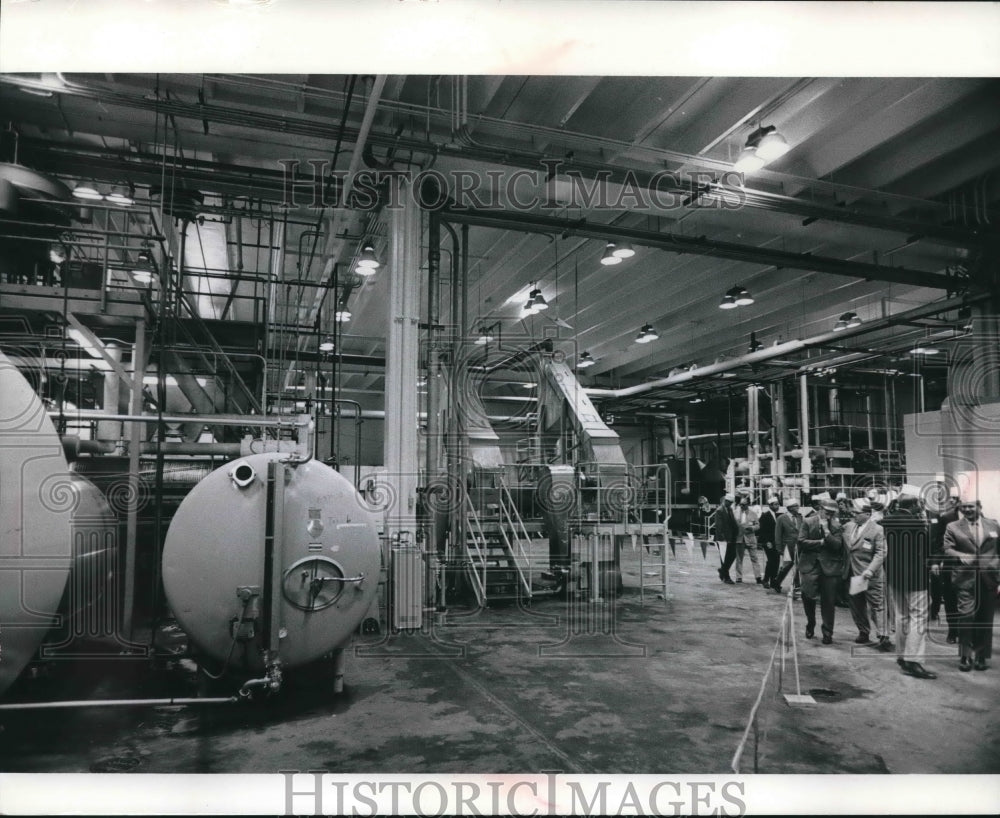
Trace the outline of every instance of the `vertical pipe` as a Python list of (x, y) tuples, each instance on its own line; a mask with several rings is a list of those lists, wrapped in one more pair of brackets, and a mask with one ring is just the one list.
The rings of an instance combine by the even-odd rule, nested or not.
[(872, 450), (875, 448), (874, 443), (872, 420), (872, 407), (871, 394), (866, 392), (865, 399), (866, 427), (867, 429), (867, 449)]
[[(439, 474), (441, 442), (440, 433), (440, 380), (437, 376), (438, 361), (437, 342), (438, 325), (440, 320), (440, 216), (433, 211), (429, 214), (428, 231), (428, 265), (427, 310), (428, 335), (426, 369), (427, 417), (425, 431), (425, 467), (424, 486), (428, 486)], [(437, 516), (428, 504), (427, 527), (429, 549), (436, 550), (439, 541)]]
[(804, 489), (809, 487), (808, 477), (811, 473), (811, 464), (809, 446), (809, 403), (807, 375), (800, 374), (800, 399), (799, 403), (800, 415), (800, 433), (802, 450), (801, 471), (804, 477)]
[(690, 444), (689, 415), (685, 415), (684, 458), (685, 456), (685, 487), (687, 492), (690, 493), (690, 463), (691, 459)]
[[(113, 415), (119, 414), (121, 409), (120, 402), (122, 380), (115, 368), (104, 373), (103, 392), (103, 410), (106, 414)], [(97, 425), (97, 438), (101, 440), (118, 440), (121, 435), (121, 423), (117, 421), (99, 421)], [(109, 343), (105, 345), (105, 350), (108, 356), (117, 363), (121, 363), (123, 350), (115, 344)]]
[(895, 379), (890, 379), (889, 403), (890, 411), (889, 417), (890, 423), (887, 424), (887, 437), (888, 443), (887, 448), (889, 452), (893, 451), (893, 428), (897, 410), (896, 393), (896, 388)]
[[(129, 449), (129, 496), (134, 500), (127, 505), (125, 555), (123, 573), (124, 584), (122, 610), (122, 628), (119, 635), (131, 642), (134, 609), (136, 570), (137, 533), (140, 485), (139, 481), (140, 451), (144, 428), (141, 422), (132, 422), (130, 426)], [(133, 386), (130, 398), (130, 415), (140, 415), (143, 408), (143, 382), (146, 360), (145, 318), (138, 318), (135, 324), (135, 341), (132, 354), (132, 370)]]
[(918, 412), (923, 413), (925, 412), (925, 378), (923, 374), (920, 374), (918, 380), (919, 391), (918, 396)]

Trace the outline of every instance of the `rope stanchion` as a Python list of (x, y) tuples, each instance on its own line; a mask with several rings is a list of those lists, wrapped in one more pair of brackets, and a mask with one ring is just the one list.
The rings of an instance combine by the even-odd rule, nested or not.
[[(731, 768), (734, 773), (740, 773), (743, 754), (752, 733), (754, 738), (754, 755), (753, 772), (757, 773), (759, 765), (759, 745), (760, 741), (759, 714), (769, 680), (777, 665), (778, 672), (777, 692), (782, 692), (783, 674), (787, 645), (790, 638), (795, 676), (796, 692), (783, 694), (787, 703), (800, 705), (816, 703), (811, 695), (802, 693), (797, 656), (797, 648), (794, 630), (794, 615), (793, 594), (790, 590), (785, 604), (779, 629), (779, 633), (763, 676), (758, 694), (751, 709), (746, 727), (732, 759)], [(776, 663), (780, 648), (782, 662)]]

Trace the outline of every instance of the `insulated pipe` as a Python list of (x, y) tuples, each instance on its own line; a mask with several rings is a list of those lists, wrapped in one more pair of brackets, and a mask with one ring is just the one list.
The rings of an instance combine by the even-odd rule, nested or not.
[(619, 389), (589, 388), (584, 390), (589, 397), (599, 399), (616, 399), (644, 393), (656, 389), (686, 383), (746, 366), (761, 363), (812, 347), (857, 336), (896, 324), (910, 321), (960, 307), (969, 300), (961, 297), (954, 297), (923, 306), (891, 317), (863, 324), (859, 327), (838, 332), (830, 331), (804, 339), (791, 340), (734, 358), (684, 371), (678, 374), (632, 386)]
[(809, 419), (808, 415), (809, 407), (807, 375), (803, 373), (800, 377), (800, 399), (799, 403), (800, 415), (799, 423), (802, 452), (801, 461), (801, 472), (805, 478), (805, 488), (809, 485), (808, 477), (811, 473), (811, 463), (809, 449)]
[(31, 702), (4, 704), (0, 704), (0, 711), (38, 710), (45, 709), (64, 709), (88, 707), (156, 706), (177, 706), (238, 703), (239, 699), (235, 697), (207, 698), (169, 698), (98, 700), (72, 700), (48, 702)]
[[(181, 423), (200, 422), (213, 425), (248, 426), (279, 426), (293, 428), (307, 425), (307, 421), (290, 422), (284, 419), (254, 415), (237, 416), (233, 415), (186, 415), (170, 416), (122, 414), (109, 415), (97, 410), (75, 410), (71, 413), (63, 413), (68, 418), (77, 418), (87, 420), (106, 420), (156, 423), (161, 420), (165, 423)], [(51, 416), (58, 416), (60, 412), (52, 410), (47, 413)]]

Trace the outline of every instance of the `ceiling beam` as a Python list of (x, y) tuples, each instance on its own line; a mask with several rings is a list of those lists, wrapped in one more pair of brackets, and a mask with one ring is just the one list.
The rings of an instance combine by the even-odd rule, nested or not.
[(757, 247), (696, 237), (603, 224), (590, 223), (585, 220), (572, 220), (536, 214), (494, 210), (449, 207), (442, 210), (442, 217), (447, 221), (493, 228), (535, 233), (556, 233), (565, 237), (573, 235), (605, 241), (615, 239), (681, 254), (690, 253), (772, 266), (781, 269), (805, 270), (868, 280), (919, 286), (954, 291), (960, 284), (959, 280), (943, 274), (900, 267), (894, 267)]

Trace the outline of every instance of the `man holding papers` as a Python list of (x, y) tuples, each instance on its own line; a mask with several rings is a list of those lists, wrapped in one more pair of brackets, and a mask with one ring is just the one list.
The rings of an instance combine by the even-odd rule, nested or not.
[(873, 624), (880, 650), (887, 651), (892, 647), (886, 634), (884, 585), (882, 565), (885, 559), (886, 551), (884, 529), (871, 519), (872, 508), (869, 500), (862, 498), (853, 502), (853, 519), (844, 525), (844, 542), (848, 552), (850, 564), (850, 576), (849, 601), (851, 612), (859, 633), (856, 643), (865, 644), (870, 642), (870, 634)]

